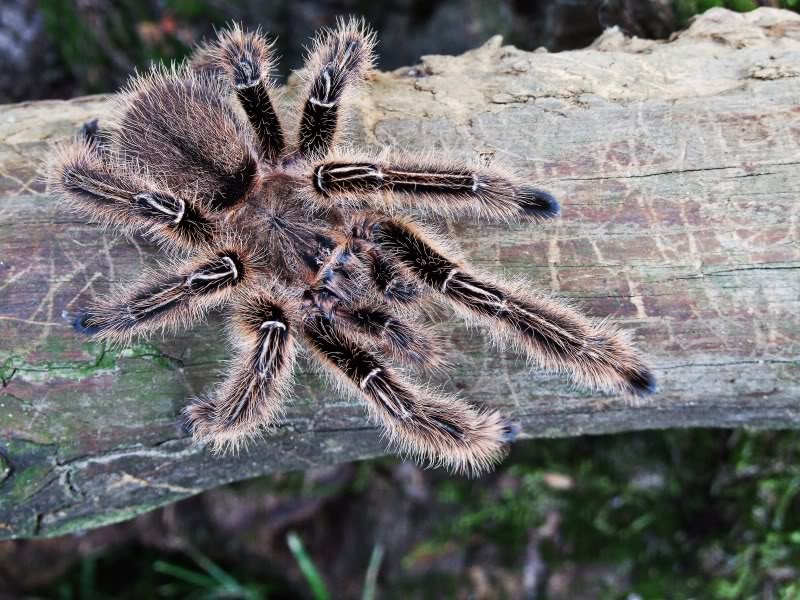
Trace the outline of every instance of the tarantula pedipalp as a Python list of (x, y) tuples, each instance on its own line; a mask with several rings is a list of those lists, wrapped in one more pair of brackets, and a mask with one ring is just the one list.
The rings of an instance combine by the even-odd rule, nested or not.
[(335, 382), (366, 401), (370, 412), (401, 451), (461, 471), (481, 472), (502, 458), (516, 428), (496, 412), (478, 409), (461, 400), (418, 385), (394, 364), (427, 367), (441, 358), (421, 321), (421, 301), (448, 303), (466, 319), (482, 323), (495, 338), (509, 342), (539, 367), (567, 371), (580, 385), (642, 396), (654, 392), (654, 378), (624, 334), (607, 323), (589, 320), (561, 301), (474, 270), (447, 241), (416, 220), (397, 215), (399, 208), (413, 208), (448, 216), (468, 215), (508, 220), (553, 218), (560, 210), (554, 198), (499, 167), (471, 165), (434, 156), (388, 150), (378, 155), (354, 151), (341, 144), (348, 96), (361, 86), (373, 63), (374, 35), (354, 19), (317, 37), (303, 73), (305, 84), (296, 132), (288, 137), (272, 102), (270, 46), (258, 32), (247, 33), (234, 26), (199, 48), (190, 64), (137, 77), (118, 98), (113, 124), (99, 132), (89, 127), (82, 138), (53, 150), (49, 172), (50, 186), (75, 209), (93, 219), (128, 232), (143, 231), (158, 240), (172, 256), (172, 261), (94, 302), (76, 321), (77, 328), (117, 343), (161, 329), (188, 325), (214, 307), (230, 306), (229, 334), (235, 353), (228, 375), (212, 396), (193, 399), (184, 411), (185, 423), (198, 441), (210, 441), (218, 449), (236, 445), (279, 420), (298, 345), (304, 346)]

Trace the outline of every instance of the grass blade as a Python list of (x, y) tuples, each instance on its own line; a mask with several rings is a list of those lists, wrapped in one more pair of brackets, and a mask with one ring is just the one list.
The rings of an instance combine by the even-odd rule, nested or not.
[(375, 600), (377, 580), (378, 575), (383, 558), (384, 552), (382, 544), (376, 544), (373, 549), (365, 577), (364, 586), (362, 596), (362, 600)]
[(200, 567), (221, 586), (234, 590), (239, 590), (241, 586), (237, 579), (230, 575), (205, 555), (193, 548), (188, 548), (187, 552), (192, 559)]
[(153, 563), (153, 570), (159, 573), (171, 576), (186, 583), (190, 584), (199, 588), (210, 589), (218, 588), (217, 583), (213, 578), (201, 573), (176, 565), (164, 561), (158, 560)]
[(309, 556), (306, 552), (298, 535), (291, 531), (287, 536), (287, 544), (312, 591), (313, 596), (315, 600), (329, 600), (330, 597), (325, 583)]

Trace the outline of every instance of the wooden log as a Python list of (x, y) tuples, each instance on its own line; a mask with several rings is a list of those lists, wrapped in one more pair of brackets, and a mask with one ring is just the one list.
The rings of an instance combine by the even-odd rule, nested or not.
[[(441, 324), (456, 366), (444, 383), (474, 401), (500, 409), (520, 421), (524, 437), (565, 436), (670, 427), (798, 427), (800, 423), (800, 239), (798, 232), (800, 177), (800, 16), (784, 11), (762, 9), (743, 15), (712, 9), (670, 42), (641, 41), (609, 30), (590, 49), (556, 54), (522, 52), (496, 39), (460, 57), (429, 56), (416, 67), (376, 76), (371, 93), (361, 100), (355, 134), (363, 145), (429, 146), (467, 155), (494, 154), (557, 194), (564, 206), (563, 218), (548, 226), (507, 226), (456, 222), (445, 224), (479, 267), (527, 277), (536, 285), (578, 302), (593, 316), (610, 316), (628, 330), (653, 362), (661, 390), (640, 406), (574, 389), (563, 377), (529, 370), (514, 354), (493, 351), (456, 321)], [(61, 316), (154, 261), (154, 248), (141, 239), (120, 239), (58, 209), (35, 175), (49, 141), (73, 134), (85, 119), (108, 116), (108, 102), (94, 97), (0, 106), (0, 537), (50, 536), (117, 521), (223, 483), (277, 471), (299, 469), (380, 455), (386, 449), (358, 403), (339, 397), (303, 367), (281, 431), (236, 457), (219, 458), (192, 444), (175, 429), (175, 416), (187, 397), (211, 385), (224, 351), (219, 319), (174, 337), (115, 350), (78, 336)]]

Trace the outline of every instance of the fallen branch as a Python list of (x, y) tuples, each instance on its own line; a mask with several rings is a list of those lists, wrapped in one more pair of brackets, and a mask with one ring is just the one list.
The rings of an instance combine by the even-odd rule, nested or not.
[[(418, 67), (376, 77), (371, 94), (362, 101), (357, 129), (365, 145), (402, 144), (414, 148), (430, 142), (469, 155), (495, 153), (562, 199), (564, 216), (553, 225), (511, 227), (448, 222), (473, 261), (486, 268), (529, 277), (534, 284), (581, 303), (590, 314), (619, 320), (653, 361), (661, 392), (640, 406), (575, 390), (560, 376), (529, 371), (515, 356), (490, 350), (455, 321), (442, 325), (457, 365), (445, 382), (472, 400), (496, 407), (520, 421), (524, 437), (564, 436), (669, 427), (800, 427), (800, 239), (797, 227), (800, 178), (800, 17), (785, 11), (762, 9), (743, 15), (713, 9), (670, 43), (631, 40), (609, 31), (591, 49), (555, 54), (522, 52), (494, 40), (460, 57), (426, 57)], [(115, 351), (73, 333), (62, 315), (154, 260), (154, 249), (140, 239), (121, 240), (58, 210), (34, 175), (48, 142), (72, 134), (85, 119), (108, 116), (108, 102), (95, 97), (4, 106), (0, 117), (0, 537), (48, 536), (113, 522), (223, 483), (271, 472), (298, 469), (379, 455), (386, 450), (360, 405), (342, 399), (303, 371), (281, 430), (239, 457), (215, 458), (175, 431), (175, 417), (185, 398), (209, 386), (224, 352), (219, 321), (168, 339)]]

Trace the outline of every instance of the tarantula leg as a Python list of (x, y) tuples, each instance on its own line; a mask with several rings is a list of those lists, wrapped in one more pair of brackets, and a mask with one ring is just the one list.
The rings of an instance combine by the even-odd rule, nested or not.
[(456, 398), (437, 396), (416, 388), (406, 381), (381, 358), (371, 353), (345, 334), (323, 315), (308, 319), (304, 329), (305, 338), (313, 354), (336, 380), (367, 402), (370, 414), (383, 426), (390, 439), (402, 452), (410, 454), (434, 464), (442, 464), (457, 472), (469, 472), (476, 474), (487, 470), (504, 456), (514, 428), (495, 412), (481, 411)]
[(403, 319), (385, 308), (360, 305), (353, 308), (338, 302), (332, 312), (333, 321), (362, 335), (366, 338), (377, 342), (388, 355), (404, 363), (418, 367), (433, 368), (441, 364), (441, 357), (434, 348), (434, 342), (420, 323)]
[(330, 201), (358, 202), (362, 200), (379, 209), (415, 208), (449, 216), (466, 214), (496, 219), (517, 217), (552, 218), (559, 214), (560, 206), (552, 195), (517, 179), (498, 167), (471, 166), (421, 157), (406, 157), (398, 156), (389, 161), (365, 158), (346, 157), (322, 161), (313, 165), (308, 177), (311, 184), (309, 194)]
[(368, 31), (362, 21), (352, 19), (348, 22), (340, 21), (336, 30), (325, 32), (315, 40), (313, 49), (307, 59), (305, 72), (306, 82), (305, 98), (299, 128), (298, 148), (301, 156), (324, 155), (334, 143), (342, 125), (342, 105), (348, 93), (362, 84), (373, 63), (374, 33)]
[(80, 141), (59, 147), (52, 155), (48, 178), (51, 188), (75, 210), (107, 226), (120, 227), (124, 232), (144, 231), (171, 245), (191, 249), (210, 241), (213, 229), (211, 224), (201, 211), (184, 199), (165, 190), (140, 175), (128, 172), (125, 166), (103, 159), (96, 150), (96, 142)]
[(271, 44), (258, 32), (245, 32), (237, 24), (233, 28), (219, 32), (217, 44), (203, 50), (211, 56), (206, 59), (217, 65), (234, 88), (239, 100), (255, 131), (263, 153), (267, 160), (276, 161), (284, 152), (284, 136), (280, 121), (270, 97), (272, 89), (269, 76), (273, 66)]
[(578, 383), (591, 387), (619, 391), (638, 396), (648, 395), (656, 390), (654, 377), (623, 333), (606, 323), (594, 322), (561, 302), (475, 274), (463, 263), (451, 258), (414, 225), (403, 221), (387, 219), (373, 227), (374, 240), (423, 282), (446, 298), (463, 315), (483, 322), (498, 339), (508, 338), (535, 363), (544, 368), (570, 371)]
[(188, 261), (166, 265), (156, 271), (149, 271), (136, 282), (119, 287), (107, 297), (95, 301), (74, 323), (77, 329), (95, 334), (102, 339), (118, 342), (127, 342), (131, 337), (161, 329), (187, 326), (199, 318), (208, 310), (229, 300), (235, 288), (247, 280), (254, 278), (252, 258), (235, 247), (224, 247), (213, 251), (209, 250), (199, 253)]
[(196, 399), (185, 408), (183, 414), (186, 427), (198, 441), (210, 441), (216, 451), (235, 448), (258, 433), (263, 426), (275, 425), (282, 414), (282, 400), (288, 394), (295, 354), (295, 343), (293, 339), (294, 323), (288, 301), (258, 289), (245, 295), (234, 314), (230, 324), (230, 339), (236, 347), (236, 353), (230, 364), (230, 373), (217, 390), (213, 401), (203, 398)]
[(409, 305), (420, 298), (420, 287), (413, 281), (403, 276), (397, 264), (374, 246), (372, 246), (359, 252), (359, 257), (366, 264), (371, 280), (386, 301), (392, 304), (403, 305)]

